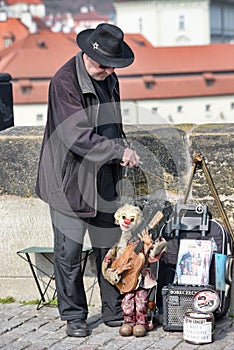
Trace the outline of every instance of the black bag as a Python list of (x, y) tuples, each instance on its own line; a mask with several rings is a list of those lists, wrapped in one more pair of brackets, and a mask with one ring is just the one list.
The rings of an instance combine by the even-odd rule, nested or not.
[[(162, 297), (162, 288), (167, 285), (173, 283), (176, 285), (176, 277), (175, 273), (178, 253), (181, 239), (199, 239), (211, 240), (213, 243), (213, 254), (210, 267), (209, 280), (209, 284), (219, 293), (220, 301), (220, 308), (214, 313), (216, 318), (225, 315), (229, 309), (231, 296), (232, 271), (233, 253), (233, 243), (229, 232), (218, 222), (212, 219), (207, 206), (205, 205), (183, 204), (177, 204), (175, 207), (175, 211), (171, 216), (168, 221), (161, 229), (160, 235), (168, 241), (167, 249), (160, 261), (159, 266), (158, 279), (157, 302), (159, 310), (162, 309), (163, 302)], [(219, 289), (218, 282), (216, 275), (216, 264), (217, 258), (216, 254), (221, 254), (225, 255), (225, 291), (223, 287)]]

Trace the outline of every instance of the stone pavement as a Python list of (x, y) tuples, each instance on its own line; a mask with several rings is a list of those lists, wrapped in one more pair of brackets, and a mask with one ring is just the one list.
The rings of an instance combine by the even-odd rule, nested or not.
[(225, 316), (222, 320), (216, 321), (215, 333), (213, 342), (205, 345), (196, 345), (190, 344), (183, 340), (183, 332), (168, 332), (163, 330), (162, 326), (158, 326), (146, 336), (142, 338), (130, 337), (121, 337), (118, 333), (118, 328), (111, 328), (104, 325), (102, 321), (99, 307), (90, 307), (88, 324), (91, 331), (91, 335), (85, 338), (75, 338), (66, 336), (65, 329), (66, 323), (60, 319), (56, 306), (45, 306), (36, 311), (36, 305), (25, 305), (18, 303), (0, 304), (0, 350), (19, 350), (23, 349), (30, 350), (43, 350), (47, 349), (54, 350), (115, 350), (119, 349), (138, 350), (164, 350), (175, 349), (177, 350), (210, 349), (234, 350), (234, 330), (233, 319)]

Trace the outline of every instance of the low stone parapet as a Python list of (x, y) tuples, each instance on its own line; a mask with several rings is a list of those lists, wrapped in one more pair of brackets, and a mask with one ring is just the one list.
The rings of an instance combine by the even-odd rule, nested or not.
[[(191, 169), (193, 156), (198, 153), (202, 154), (205, 158), (217, 190), (232, 227), (234, 227), (234, 199), (233, 192), (234, 170), (233, 154), (234, 146), (233, 136), (234, 130), (234, 124), (201, 125), (196, 127), (190, 125), (176, 126), (126, 126), (125, 130), (129, 139), (141, 155), (142, 165), (135, 173), (129, 172), (129, 178), (125, 184), (126, 192), (130, 188), (129, 196), (137, 195), (144, 200), (154, 201), (175, 203), (183, 198)], [(0, 132), (0, 213), (1, 253), (0, 262), (1, 267), (0, 278), (0, 297), (12, 296), (18, 300), (28, 300), (38, 298), (38, 294), (29, 268), (23, 260), (17, 255), (17, 251), (30, 246), (53, 246), (53, 237), (48, 205), (40, 200), (35, 193), (35, 185), (38, 161), (43, 134), (43, 127), (13, 127)], [(208, 203), (209, 207), (215, 218), (220, 219), (220, 214), (201, 169), (198, 169), (193, 184), (190, 200), (203, 203)], [(95, 302), (99, 302), (97, 285), (95, 289), (96, 297)], [(135, 185), (137, 193), (132, 194), (132, 189)], [(86, 236), (86, 244), (89, 245), (89, 240)], [(94, 263), (90, 261), (92, 268)], [(92, 275), (87, 277), (92, 279)]]

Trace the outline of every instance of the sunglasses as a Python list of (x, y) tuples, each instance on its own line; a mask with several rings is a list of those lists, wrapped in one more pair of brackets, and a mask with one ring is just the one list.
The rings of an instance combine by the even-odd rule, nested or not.
[(100, 64), (99, 67), (99, 68), (104, 69), (114, 69), (114, 67), (110, 67), (106, 66)]

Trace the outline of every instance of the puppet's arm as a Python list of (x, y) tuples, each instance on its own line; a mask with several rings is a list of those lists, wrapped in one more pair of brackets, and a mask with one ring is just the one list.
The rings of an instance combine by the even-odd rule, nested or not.
[(125, 271), (131, 268), (131, 262), (123, 263), (122, 262), (121, 267), (115, 268), (111, 268), (111, 266), (113, 262), (116, 258), (117, 252), (117, 248), (112, 248), (106, 255), (102, 263), (102, 273), (104, 277), (107, 281), (113, 285), (118, 283), (119, 282), (121, 278), (121, 274)]
[(167, 241), (163, 238), (159, 239), (155, 241), (151, 250), (150, 251), (149, 258), (149, 262), (153, 262), (158, 261), (166, 250), (167, 245)]

